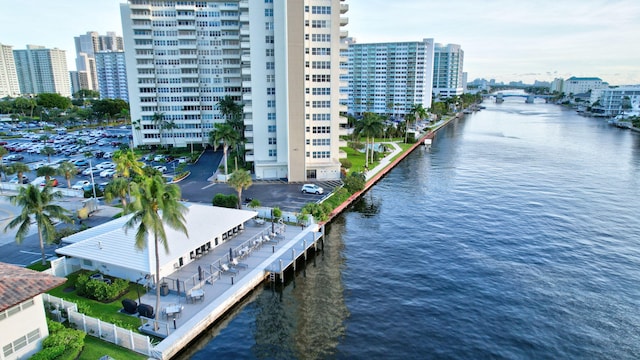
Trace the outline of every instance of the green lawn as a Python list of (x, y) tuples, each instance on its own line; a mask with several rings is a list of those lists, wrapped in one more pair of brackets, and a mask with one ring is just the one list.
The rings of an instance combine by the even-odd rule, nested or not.
[(134, 352), (113, 344), (101, 340), (95, 337), (87, 335), (84, 340), (85, 344), (83, 350), (77, 360), (95, 360), (100, 359), (103, 355), (108, 355), (112, 358), (120, 360), (137, 359), (147, 359), (148, 357)]
[(128, 315), (118, 312), (122, 307), (121, 300), (127, 298), (137, 301), (137, 294), (136, 287), (137, 285), (142, 296), (145, 292), (144, 287), (132, 283), (129, 288), (129, 292), (124, 295), (120, 298), (110, 303), (104, 303), (89, 299), (78, 295), (75, 290), (71, 291), (64, 291), (74, 284), (79, 272), (68, 275), (68, 281), (62, 285), (49, 291), (49, 294), (78, 304), (79, 312), (102, 320), (124, 328), (133, 330), (137, 332), (137, 328), (141, 325), (140, 319), (135, 316)]

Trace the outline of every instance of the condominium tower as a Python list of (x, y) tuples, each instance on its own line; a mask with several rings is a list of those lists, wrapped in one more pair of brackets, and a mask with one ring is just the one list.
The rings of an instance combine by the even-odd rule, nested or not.
[(20, 89), (16, 71), (15, 63), (12, 50), (12, 46), (0, 44), (0, 99), (8, 96), (15, 97), (20, 94)]
[(52, 49), (47, 49), (42, 46), (28, 45), (26, 50), (13, 50), (16, 69), (21, 94), (57, 93), (66, 97), (71, 96), (71, 92), (69, 76), (66, 60), (65, 51), (56, 48)]
[(100, 51), (124, 51), (123, 39), (114, 32), (109, 32), (105, 35), (99, 35), (97, 32), (91, 31), (74, 38), (76, 51), (76, 67), (77, 71), (71, 73), (73, 83), (80, 87), (72, 89), (76, 92), (82, 89), (94, 90), (98, 90), (99, 87), (96, 64), (96, 54)]
[(460, 45), (452, 44), (443, 45), (436, 42), (434, 49), (433, 91), (434, 97), (444, 98), (462, 95), (464, 91), (463, 76), (464, 53)]
[(348, 39), (348, 62), (345, 66), (348, 72), (346, 79), (348, 83), (346, 104), (350, 113), (359, 115), (365, 112), (402, 116), (410, 112), (413, 105), (420, 103), (425, 108), (431, 108), (434, 47), (433, 39), (425, 39), (421, 41), (411, 42), (378, 43), (358, 44), (352, 39)]
[(128, 93), (125, 55), (123, 51), (100, 51), (95, 53), (97, 81), (99, 86), (100, 99), (121, 99), (127, 101), (129, 100)]
[[(339, 113), (347, 108), (340, 106), (340, 63), (346, 61), (341, 55), (340, 37), (347, 37), (340, 29), (348, 20), (339, 16), (349, 9), (339, 0), (215, 0), (193, 1), (130, 0), (121, 9), (132, 120), (140, 119), (140, 125), (133, 132), (135, 145), (172, 145), (183, 147), (192, 144), (206, 144), (215, 123), (225, 122), (217, 104), (227, 95), (243, 106), (245, 159), (252, 164), (256, 179), (286, 178), (290, 181), (336, 179), (340, 177), (339, 146), (340, 125), (347, 122)], [(169, 130), (158, 121), (171, 124)]]

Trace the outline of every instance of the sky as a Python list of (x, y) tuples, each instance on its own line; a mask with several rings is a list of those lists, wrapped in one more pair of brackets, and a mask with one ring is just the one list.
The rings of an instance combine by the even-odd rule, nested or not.
[[(599, 77), (613, 85), (640, 84), (640, 0), (449, 0), (445, 1), (423, 0), (347, 0), (349, 24), (344, 29), (360, 43), (407, 41), (419, 41), (425, 38), (433, 38), (437, 42), (459, 44), (465, 52), (464, 67), (470, 81), (476, 78), (494, 79), (505, 82), (516, 81), (531, 83), (535, 80), (550, 81), (557, 77)], [(125, 0), (26, 0), (20, 1), (0, 0), (0, 43), (22, 49), (31, 44), (66, 50), (69, 70), (75, 70), (75, 54), (74, 37), (92, 30), (104, 34), (111, 30), (122, 36), (119, 6)]]

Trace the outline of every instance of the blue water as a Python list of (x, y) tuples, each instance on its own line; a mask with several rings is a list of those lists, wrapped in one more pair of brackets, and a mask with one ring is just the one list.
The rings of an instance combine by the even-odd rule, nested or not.
[(640, 359), (640, 134), (611, 127), (601, 120), (584, 118), (553, 104), (525, 104), (523, 99), (509, 98), (502, 104), (486, 103), (487, 109), (457, 121), (438, 133), (430, 152), (422, 148), (414, 152), (356, 204), (328, 227), (325, 251), (283, 288), (264, 287), (186, 353), (181, 358), (334, 359), (471, 359)]

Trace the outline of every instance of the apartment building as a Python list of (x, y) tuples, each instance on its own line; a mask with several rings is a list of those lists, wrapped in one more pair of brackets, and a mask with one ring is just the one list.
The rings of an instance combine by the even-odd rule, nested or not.
[(122, 37), (116, 35), (115, 32), (109, 32), (105, 35), (101, 35), (96, 32), (90, 31), (85, 34), (74, 37), (76, 52), (76, 72), (71, 72), (72, 82), (75, 86), (81, 86), (78, 88), (74, 87), (72, 91), (76, 92), (82, 89), (95, 90), (99, 89), (96, 60), (96, 54), (101, 51), (124, 51), (124, 45)]
[[(340, 38), (347, 34), (339, 29), (349, 21), (339, 15), (347, 12), (348, 6), (339, 0), (311, 0), (289, 1), (257, 0), (216, 0), (194, 1), (131, 0), (126, 4), (121, 4), (121, 10), (126, 57), (127, 77), (132, 119), (140, 119), (139, 130), (133, 130), (134, 144), (184, 147), (193, 144), (206, 144), (215, 123), (225, 122), (217, 104), (227, 95), (243, 106), (245, 159), (252, 164), (256, 180), (285, 178), (292, 182), (319, 179), (338, 179), (340, 175), (339, 146), (340, 125), (347, 122), (339, 113), (347, 108), (340, 105), (340, 62), (346, 61), (341, 55)], [(164, 131), (158, 119), (172, 124), (170, 131)]]
[(359, 115), (365, 112), (371, 112), (396, 116), (403, 116), (409, 112), (414, 104), (419, 103), (425, 108), (431, 108), (434, 52), (434, 39), (425, 39), (413, 42), (371, 43), (358, 44), (352, 39), (348, 39), (348, 63), (344, 66), (348, 73), (345, 78), (348, 84), (346, 91), (348, 98), (346, 102), (349, 113)]
[(434, 59), (433, 82), (433, 97), (444, 98), (462, 95), (464, 91), (463, 74), (464, 52), (459, 44), (450, 44), (444, 45), (437, 43), (434, 46)]
[(15, 63), (13, 55), (12, 46), (0, 44), (0, 98), (8, 97), (17, 97), (20, 93), (20, 89), (16, 71)]
[(564, 81), (562, 87), (562, 91), (567, 96), (571, 94), (575, 95), (585, 93), (591, 90), (600, 89), (604, 89), (608, 87), (608, 83), (602, 81), (602, 79), (595, 77), (571, 77)]
[(22, 50), (13, 50), (15, 65), (21, 94), (57, 93), (67, 97), (71, 96), (71, 90), (69, 76), (66, 59), (65, 51), (56, 48), (52, 49), (48, 49), (42, 46), (32, 45), (27, 45), (27, 49)]
[(129, 102), (128, 92), (125, 55), (123, 51), (100, 51), (95, 53), (97, 82), (99, 86), (98, 89), (101, 99), (121, 99)]

